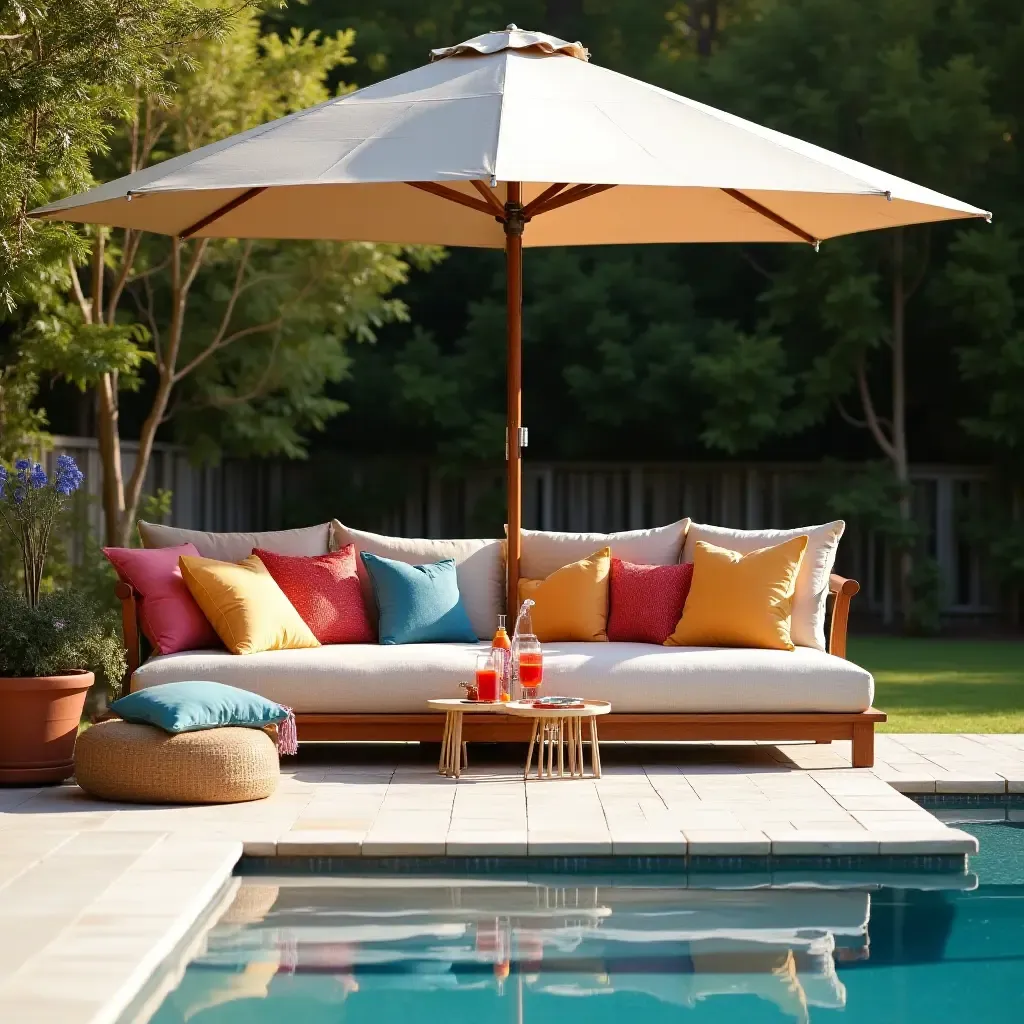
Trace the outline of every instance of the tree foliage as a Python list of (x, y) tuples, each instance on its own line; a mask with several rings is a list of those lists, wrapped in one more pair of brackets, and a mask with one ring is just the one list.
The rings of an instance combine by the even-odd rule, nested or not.
[[(152, 447), (166, 423), (200, 456), (215, 458), (224, 450), (301, 456), (307, 437), (345, 406), (324, 394), (325, 385), (343, 378), (347, 370), (346, 342), (371, 340), (380, 324), (405, 318), (405, 305), (388, 294), (405, 279), (409, 257), (424, 268), (439, 257), (437, 250), (319, 242), (243, 242), (201, 239), (186, 243), (131, 230), (115, 232), (93, 228), (88, 233), (88, 251), (69, 253), (66, 300), (40, 303), (20, 331), (24, 350), (31, 350), (34, 365), (96, 394), (96, 424), (103, 470), (103, 505), (109, 543), (126, 543), (141, 500)], [(328, 75), (350, 64), (351, 32), (264, 34), (254, 8), (227, 11), (220, 3), (203, 0), (201, 7), (229, 15), (221, 32), (195, 31), (178, 62), (162, 62), (121, 107), (105, 111), (105, 138), (92, 155), (92, 173), (106, 180), (328, 99)], [(141, 389), (139, 447), (130, 474), (121, 465), (121, 392)]]
[(65, 223), (31, 221), (27, 212), (58, 194), (74, 193), (93, 184), (93, 160), (107, 148), (118, 120), (128, 115), (135, 96), (142, 90), (162, 98), (170, 74), (191, 62), (188, 45), (197, 36), (216, 37), (223, 29), (228, 11), (189, 0), (18, 0), (0, 5), (0, 455), (9, 457), (12, 451), (39, 436), (46, 417), (34, 404), (39, 375), (47, 371), (56, 357), (85, 362), (117, 363), (110, 336), (95, 338), (100, 351), (90, 352), (91, 338), (72, 327), (54, 332), (62, 316), (71, 263), (84, 257), (88, 243), (83, 234)]
[(223, 29), (228, 11), (189, 0), (15, 0), (0, 8), (0, 214), (0, 301), (11, 310), (17, 295), (31, 294), (38, 266), (62, 262), (54, 257), (65, 251), (80, 251), (81, 241), (71, 227), (57, 223), (29, 224), (27, 212), (48, 200), (55, 191), (75, 192), (92, 182), (92, 158), (104, 150), (117, 120), (126, 116), (137, 91), (162, 95), (168, 72), (191, 62), (185, 43), (199, 36), (217, 36)]

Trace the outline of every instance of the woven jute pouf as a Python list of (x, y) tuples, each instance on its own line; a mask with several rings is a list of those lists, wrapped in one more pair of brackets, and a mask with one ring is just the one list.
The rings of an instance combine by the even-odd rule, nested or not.
[(75, 774), (79, 787), (96, 798), (129, 802), (160, 803), (228, 803), (263, 799), (275, 792), (279, 776), (279, 762), (276, 744), (268, 733), (256, 728), (227, 727), (172, 735), (152, 726), (114, 720), (96, 724), (79, 736), (75, 752)]

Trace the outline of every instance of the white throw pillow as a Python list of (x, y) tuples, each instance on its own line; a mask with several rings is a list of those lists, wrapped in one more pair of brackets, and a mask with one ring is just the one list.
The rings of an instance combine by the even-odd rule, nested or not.
[(520, 562), (520, 577), (530, 579), (542, 579), (564, 566), (587, 557), (600, 548), (607, 546), (611, 548), (613, 557), (638, 564), (661, 565), (675, 564), (679, 561), (690, 520), (685, 518), (662, 527), (605, 534), (522, 530), (522, 546)]
[(791, 635), (797, 647), (810, 647), (822, 651), (827, 650), (824, 629), (830, 576), (835, 560), (839, 541), (846, 525), (840, 520), (831, 523), (788, 530), (743, 530), (691, 523), (684, 543), (682, 561), (692, 561), (696, 543), (703, 541), (743, 553), (779, 544), (798, 536), (807, 535), (808, 542), (797, 578), (792, 608)]
[(332, 551), (350, 543), (355, 544), (358, 571), (368, 609), (376, 620), (376, 607), (371, 584), (358, 553), (363, 551), (415, 565), (432, 563), (445, 559), (454, 559), (460, 595), (473, 628), (480, 639), (491, 639), (497, 626), (498, 615), (504, 613), (505, 591), (504, 541), (496, 539), (437, 539), (393, 537), (352, 529), (333, 519), (331, 526)]
[(260, 532), (229, 532), (221, 533), (192, 530), (139, 521), (137, 525), (144, 548), (160, 548), (189, 543), (194, 545), (202, 557), (232, 562), (238, 562), (249, 556), (257, 547), (282, 555), (304, 556), (321, 555), (329, 553), (330, 523), (325, 523), (309, 527), (289, 530)]

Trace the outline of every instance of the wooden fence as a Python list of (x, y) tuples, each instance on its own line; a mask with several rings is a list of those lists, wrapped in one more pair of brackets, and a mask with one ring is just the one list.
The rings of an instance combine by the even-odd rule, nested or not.
[[(300, 460), (227, 460), (214, 467), (194, 467), (179, 448), (157, 445), (146, 481), (148, 493), (165, 488), (173, 495), (171, 522), (184, 527), (216, 531), (273, 529), (338, 518), (354, 526), (397, 535), (439, 537), (496, 535), (502, 529), (504, 504), (501, 469), (458, 472), (404, 459), (351, 459), (331, 454)], [(528, 528), (601, 532), (650, 526), (687, 516), (697, 521), (743, 528), (785, 527), (830, 517), (806, 492), (823, 470), (818, 464), (690, 463), (525, 463), (524, 468), (524, 526)], [(946, 616), (987, 619), (997, 614), (999, 595), (983, 556), (968, 531), (971, 514), (989, 499), (987, 471), (973, 467), (920, 465), (912, 470), (915, 516), (923, 531), (923, 547), (939, 567), (939, 605)], [(851, 523), (841, 547), (837, 571), (861, 581), (860, 609), (890, 623), (898, 604), (894, 552), (879, 534)], [(85, 471), (90, 494), (99, 495), (100, 467), (95, 439), (56, 437), (54, 451), (74, 454)], [(90, 504), (90, 527), (99, 536), (103, 527), (98, 499)], [(125, 473), (131, 472), (134, 445), (124, 444)]]

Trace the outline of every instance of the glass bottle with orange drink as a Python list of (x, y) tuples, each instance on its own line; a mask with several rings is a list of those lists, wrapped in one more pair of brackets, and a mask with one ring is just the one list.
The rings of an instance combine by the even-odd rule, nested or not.
[(511, 700), (512, 650), (512, 644), (506, 630), (505, 615), (499, 615), (499, 623), (492, 642), (492, 651), (499, 678), (499, 698), (502, 702)]

